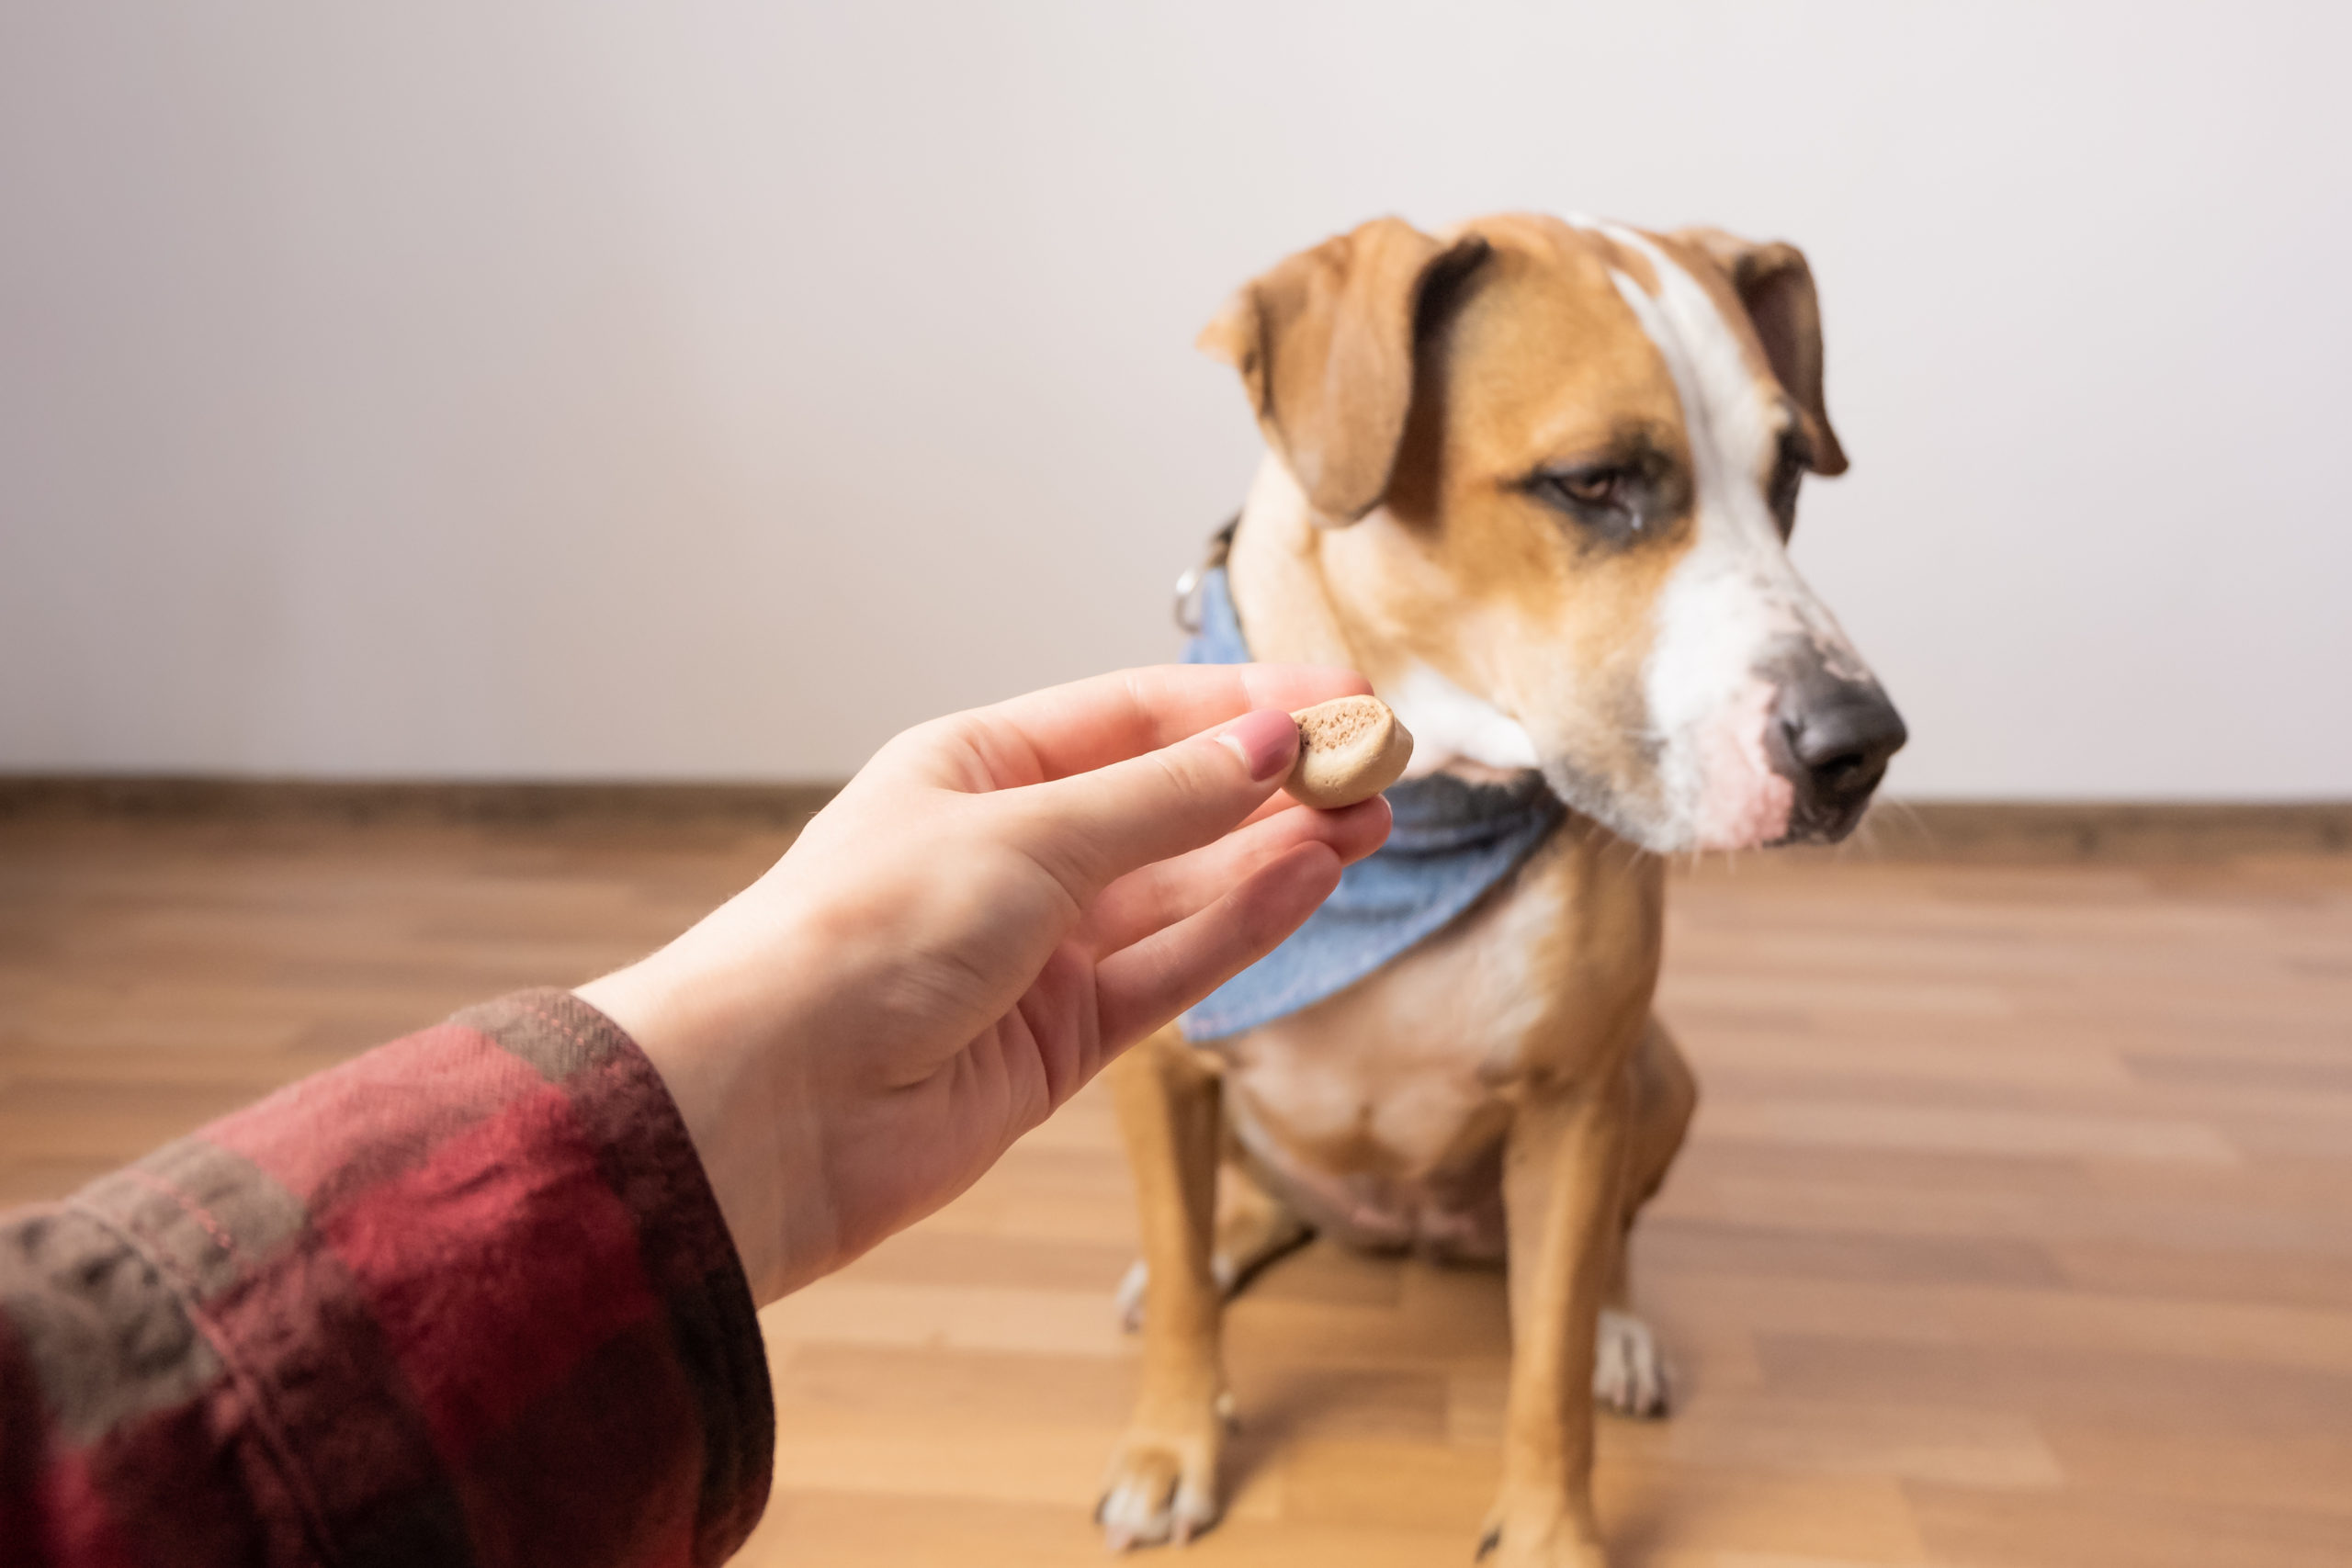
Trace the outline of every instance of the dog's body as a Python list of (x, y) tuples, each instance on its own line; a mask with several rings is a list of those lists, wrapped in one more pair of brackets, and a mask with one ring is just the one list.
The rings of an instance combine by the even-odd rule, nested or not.
[(1110, 1466), (1102, 1516), (1114, 1545), (1185, 1538), (1215, 1519), (1224, 1392), (1218, 1344), (1222, 1296), (1255, 1266), (1317, 1229), (1362, 1245), (1508, 1263), (1514, 1343), (1499, 1494), (1483, 1546), (1511, 1564), (1600, 1562), (1589, 1491), (1594, 1397), (1639, 1415), (1664, 1409), (1663, 1368), (1624, 1295), (1624, 1241), (1636, 1210), (1663, 1179), (1697, 1099), (1692, 1077), (1650, 1009), (1660, 958), (1664, 852), (1842, 836), (1904, 738), (1899, 719), (1785, 556), (1799, 474), (1845, 467), (1822, 401), (1817, 309), (1804, 258), (1789, 247), (1509, 216), (1436, 239), (1385, 219), (1292, 258), (1243, 290), (1203, 341), (1241, 371), (1272, 449), (1230, 544), (1229, 592), (1254, 658), (1358, 668), (1417, 735), (1415, 766), (1490, 782), (1537, 768), (1571, 813), (1521, 866), (1441, 933), (1323, 1001), (1202, 1047), (1164, 1031), (1114, 1069), (1143, 1214), (1143, 1389), (1133, 1426)]

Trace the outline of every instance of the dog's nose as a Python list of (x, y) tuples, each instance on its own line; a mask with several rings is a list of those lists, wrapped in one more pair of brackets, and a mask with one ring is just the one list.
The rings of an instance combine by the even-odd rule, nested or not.
[(1838, 692), (1825, 705), (1808, 706), (1783, 717), (1792, 753), (1808, 772), (1812, 787), (1825, 804), (1839, 803), (1871, 790), (1881, 779), (1889, 760), (1907, 740), (1907, 728), (1891, 703), (1874, 685), (1841, 682)]
[(1907, 730), (1900, 716), (1876, 682), (1833, 677), (1824, 672), (1786, 684), (1775, 714), (1793, 783), (1800, 786), (1799, 816), (1804, 828), (1830, 838), (1842, 837), (1883, 777), (1889, 760), (1907, 741)]

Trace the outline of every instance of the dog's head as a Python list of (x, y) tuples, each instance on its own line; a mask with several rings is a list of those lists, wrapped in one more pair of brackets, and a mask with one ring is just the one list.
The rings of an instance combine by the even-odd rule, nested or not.
[(1564, 800), (1631, 840), (1659, 852), (1840, 838), (1852, 828), (1905, 734), (1902, 721), (1836, 622), (1794, 570), (1786, 548), (1804, 474), (1839, 474), (1848, 466), (1825, 409), (1817, 298), (1802, 253), (1703, 230), (1664, 235), (1516, 215), (1476, 223), (1442, 239), (1382, 219), (1287, 260), (1241, 290), (1201, 342), (1241, 372), (1279, 467), (1269, 476), (1317, 526), (1310, 536), (1350, 652), (1417, 734), (1419, 763), (1541, 768)]

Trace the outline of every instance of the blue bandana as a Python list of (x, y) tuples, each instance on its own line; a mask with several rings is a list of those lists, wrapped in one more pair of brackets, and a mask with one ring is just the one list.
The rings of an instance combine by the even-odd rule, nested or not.
[[(1566, 813), (1538, 775), (1532, 772), (1505, 785), (1478, 785), (1442, 773), (1399, 783), (1385, 792), (1395, 821), (1384, 848), (1345, 869), (1333, 895), (1282, 945), (1205, 998), (1181, 1020), (1186, 1037), (1196, 1042), (1227, 1037), (1261, 1026), (1341, 991), (1440, 931), (1519, 867)], [(1198, 588), (1200, 628), (1184, 652), (1187, 663), (1247, 663), (1250, 657), (1230, 600), (1224, 570), (1205, 571)]]

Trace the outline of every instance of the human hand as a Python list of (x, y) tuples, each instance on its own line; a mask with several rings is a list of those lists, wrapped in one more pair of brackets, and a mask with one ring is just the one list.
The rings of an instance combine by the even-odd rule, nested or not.
[(1304, 666), (1171, 666), (1099, 677), (917, 726), (887, 744), (760, 880), (664, 949), (577, 992), (635, 1037), (671, 1089), (712, 1181), (758, 1300), (764, 1303), (837, 1267), (961, 1191), (1110, 1059), (1280, 942), (1332, 891), (1342, 867), (1385, 839), (1389, 809), (1379, 796), (1334, 813), (1311, 811), (1276, 795), (1298, 744), (1287, 710), (1369, 689), (1354, 673)]

